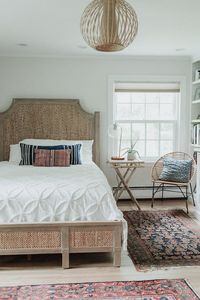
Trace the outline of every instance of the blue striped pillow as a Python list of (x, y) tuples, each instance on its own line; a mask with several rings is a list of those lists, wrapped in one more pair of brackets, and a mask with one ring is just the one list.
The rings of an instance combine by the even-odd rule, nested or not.
[(28, 145), (20, 143), (21, 154), (21, 158), (20, 165), (31, 165), (33, 164), (34, 146), (32, 145)]
[(76, 144), (74, 145), (66, 145), (64, 146), (66, 150), (67, 149), (71, 150), (70, 159), (70, 164), (73, 165), (77, 165), (82, 163), (81, 161), (81, 157), (80, 152), (82, 145), (80, 144)]
[(20, 143), (21, 153), (21, 160), (20, 165), (33, 165), (35, 160), (35, 149), (54, 150), (70, 149), (71, 151), (70, 160), (70, 164), (73, 165), (81, 164), (81, 158), (80, 152), (82, 144), (68, 145), (48, 146), (41, 146), (31, 145)]

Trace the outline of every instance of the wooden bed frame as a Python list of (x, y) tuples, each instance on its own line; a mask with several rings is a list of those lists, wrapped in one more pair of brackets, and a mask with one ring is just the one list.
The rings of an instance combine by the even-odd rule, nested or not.
[[(0, 114), (0, 161), (9, 159), (9, 146), (27, 138), (44, 139), (88, 140), (94, 140), (93, 151), (93, 160), (98, 166), (100, 161), (99, 144), (99, 111), (92, 114), (86, 112), (80, 107), (79, 100), (41, 99), (14, 99), (10, 108), (6, 111)], [(69, 253), (106, 252), (113, 252), (113, 266), (120, 266), (121, 258), (122, 221), (94, 222), (80, 222), (76, 221), (72, 222), (36, 223), (30, 224), (26, 223), (14, 224), (0, 224), (0, 255), (58, 253), (62, 253), (62, 264), (63, 268), (69, 268)]]

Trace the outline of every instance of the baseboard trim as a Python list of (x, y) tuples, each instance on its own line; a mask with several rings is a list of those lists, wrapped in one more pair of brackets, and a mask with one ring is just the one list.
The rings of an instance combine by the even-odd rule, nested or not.
[[(178, 200), (182, 201), (186, 198), (181, 197), (183, 198), (179, 197), (165, 197), (163, 198), (155, 198), (155, 201), (162, 201), (169, 200), (173, 201), (174, 200)], [(150, 201), (153, 199), (151, 198), (143, 198), (137, 197), (137, 200), (140, 201)], [(117, 201), (133, 201), (129, 198), (121, 198)], [(200, 207), (198, 207), (199, 213), (200, 211)], [(190, 202), (190, 199), (189, 200)]]
[[(152, 190), (153, 187), (151, 186), (131, 186), (128, 188), (132, 189), (139, 190)], [(165, 185), (165, 188), (175, 189), (174, 190), (179, 188), (175, 186)], [(117, 190), (117, 186), (116, 186), (111, 187), (115, 190), (116, 188)]]

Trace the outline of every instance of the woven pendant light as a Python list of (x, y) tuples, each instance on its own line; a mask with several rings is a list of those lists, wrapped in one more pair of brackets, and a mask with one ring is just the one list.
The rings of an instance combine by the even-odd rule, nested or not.
[(81, 19), (81, 31), (84, 39), (89, 46), (99, 51), (109, 52), (122, 50), (132, 43), (137, 33), (138, 29), (138, 23), (137, 16), (134, 10), (131, 5), (124, 0), (93, 0), (85, 9)]

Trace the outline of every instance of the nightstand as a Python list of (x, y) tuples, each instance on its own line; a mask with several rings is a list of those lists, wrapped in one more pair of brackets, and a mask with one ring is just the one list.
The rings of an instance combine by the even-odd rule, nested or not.
[(140, 160), (135, 160), (131, 161), (125, 160), (108, 160), (108, 162), (113, 169), (115, 170), (118, 180), (118, 185), (116, 189), (114, 190), (113, 194), (117, 202), (125, 189), (129, 195), (131, 199), (136, 205), (139, 210), (141, 210), (141, 209), (138, 202), (137, 202), (136, 198), (133, 193), (129, 187), (129, 183), (133, 175), (137, 169), (138, 168), (143, 168), (144, 166), (144, 161)]

